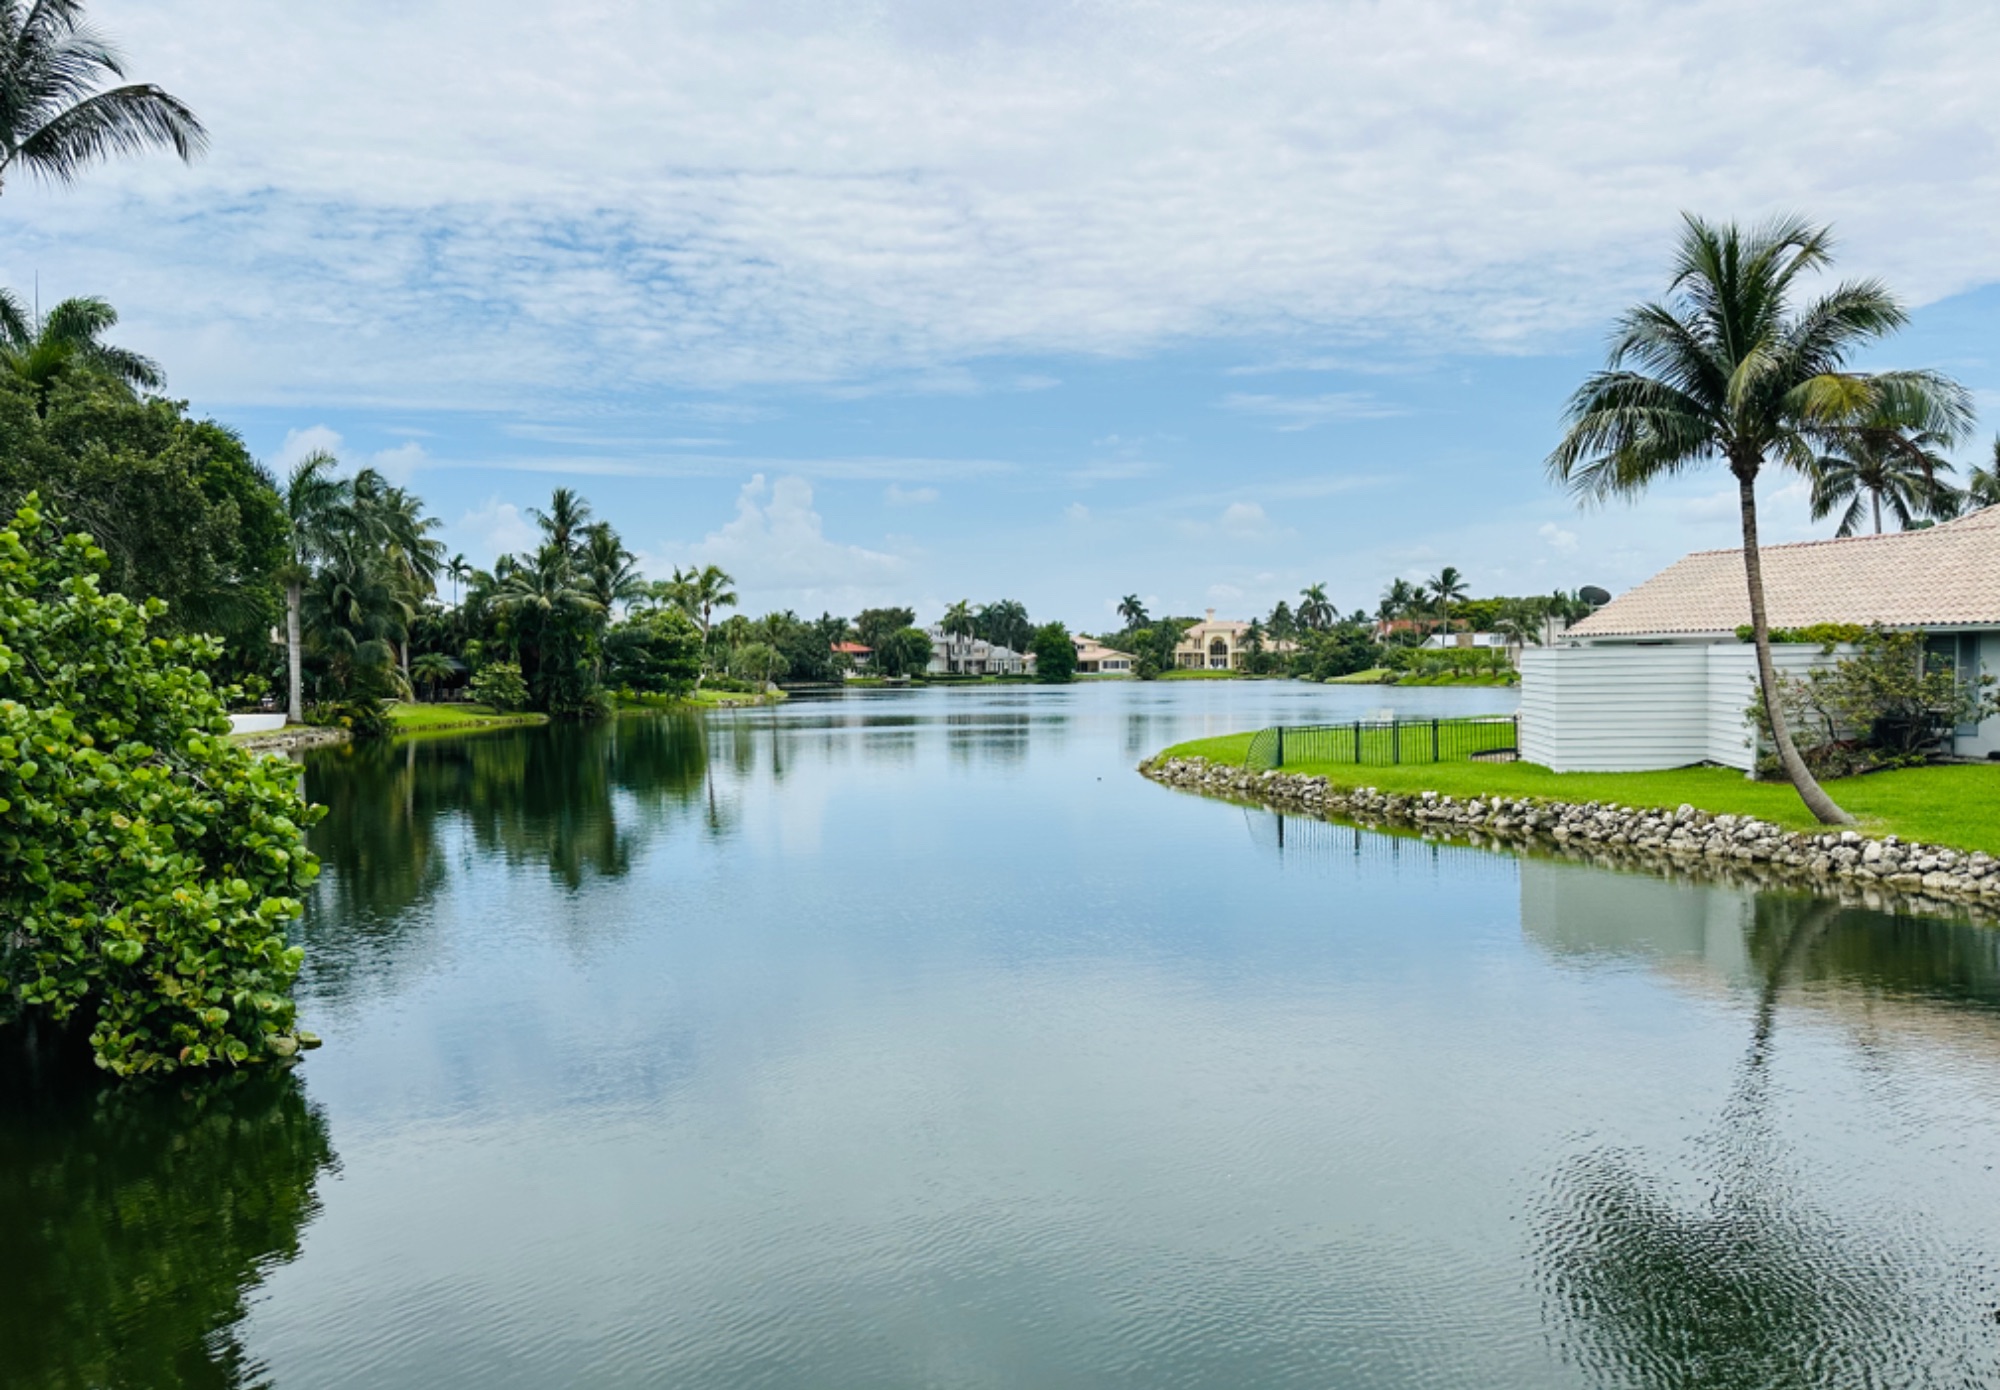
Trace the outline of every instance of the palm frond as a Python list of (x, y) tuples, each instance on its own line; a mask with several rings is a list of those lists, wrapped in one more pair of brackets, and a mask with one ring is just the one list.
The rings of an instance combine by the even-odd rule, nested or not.
[(0, 169), (17, 160), (47, 182), (68, 185), (88, 166), (118, 154), (140, 153), (150, 148), (169, 147), (186, 162), (205, 151), (209, 136), (189, 106), (153, 84), (135, 84), (92, 95), (54, 114), (38, 128), (26, 133), (10, 156), (0, 160)]

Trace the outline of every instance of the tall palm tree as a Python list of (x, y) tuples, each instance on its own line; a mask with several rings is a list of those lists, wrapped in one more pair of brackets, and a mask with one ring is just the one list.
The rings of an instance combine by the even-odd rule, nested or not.
[(1144, 604), (1136, 594), (1128, 594), (1118, 603), (1116, 611), (1124, 622), (1126, 631), (1134, 631), (1147, 624), (1148, 616)]
[(126, 74), (117, 50), (84, 23), (82, 0), (0, 0), (0, 189), (17, 164), (55, 186), (71, 184), (85, 168), (112, 156), (166, 146), (187, 162), (206, 148), (207, 134), (190, 108), (153, 84), (106, 85)]
[(948, 636), (972, 637), (976, 630), (976, 621), (968, 601), (962, 599), (948, 607), (943, 617), (941, 625), (943, 630)]
[(42, 317), (31, 313), (13, 293), (0, 288), (0, 367), (33, 389), (39, 414), (46, 415), (49, 393), (58, 379), (77, 372), (95, 374), (131, 389), (164, 387), (165, 376), (157, 364), (140, 354), (103, 342), (103, 334), (119, 322), (115, 309), (103, 299), (84, 297), (65, 299)]
[(1996, 437), (1993, 448), (1993, 464), (1990, 468), (1975, 466), (1970, 470), (1964, 494), (1967, 504), (1977, 509), (2000, 504), (2000, 437)]
[(1295, 614), (1299, 624), (1310, 631), (1322, 631), (1332, 626), (1335, 615), (1335, 610), (1326, 593), (1326, 586), (1322, 583), (1314, 583), (1301, 590), (1302, 601)]
[(1835, 440), (1815, 465), (1812, 478), (1812, 517), (1819, 521), (1839, 510), (1838, 537), (1852, 536), (1860, 524), (1866, 507), (1872, 514), (1874, 534), (1882, 534), (1884, 504), (1902, 529), (1908, 530), (1918, 518), (1941, 519), (1955, 514), (1962, 498), (1944, 479), (1954, 470), (1938, 449), (1941, 442), (1927, 432), (1911, 432), (1878, 423), (1859, 427)]
[(1737, 481), (1747, 587), (1761, 688), (1780, 762), (1804, 802), (1823, 823), (1844, 824), (1852, 820), (1818, 785), (1797, 750), (1783, 716), (1771, 650), (1757, 526), (1756, 483), (1767, 462), (1804, 474), (1851, 421), (1878, 409), (1944, 440), (1959, 438), (1971, 419), (1970, 401), (1963, 388), (1934, 372), (1908, 371), (1868, 375), (1842, 370), (1855, 350), (1904, 324), (1907, 314), (1887, 289), (1875, 280), (1842, 284), (1794, 312), (1796, 280), (1830, 262), (1830, 234), (1791, 217), (1747, 231), (1686, 216), (1666, 301), (1637, 306), (1620, 319), (1606, 368), (1590, 376), (1567, 404), (1565, 435), (1546, 463), (1551, 475), (1587, 502), (1637, 496), (1652, 484), (1719, 461)]
[(1435, 606), (1445, 630), (1449, 631), (1451, 605), (1467, 597), (1469, 590), (1463, 575), (1455, 567), (1448, 565), (1428, 581), (1426, 587), (1430, 601)]
[(453, 595), (452, 605), (455, 611), (459, 606), (460, 585), (470, 580), (475, 571), (462, 553), (456, 553), (445, 563), (444, 572), (451, 582)]
[(636, 556), (624, 547), (618, 534), (608, 523), (599, 522), (585, 527), (580, 552), (580, 574), (585, 586), (599, 605), (609, 614), (617, 604), (629, 604), (643, 595), (648, 586), (636, 566)]
[(352, 483), (333, 475), (339, 463), (329, 452), (315, 451), (297, 463), (289, 476), (282, 497), (288, 524), (289, 556), (279, 576), (285, 586), (288, 693), (288, 720), (303, 722), (302, 665), (303, 635), (303, 592), (317, 565), (337, 550), (352, 525)]
[(702, 633), (702, 650), (706, 660), (715, 609), (736, 606), (739, 597), (732, 587), (735, 582), (732, 576), (718, 566), (711, 564), (699, 570), (691, 568), (685, 573), (676, 568), (669, 583), (676, 603), (696, 622)]
[(1408, 617), (1418, 600), (1417, 590), (1406, 579), (1398, 578), (1385, 588), (1377, 610), (1378, 620), (1387, 623)]
[(566, 555), (574, 553), (577, 537), (593, 515), (591, 507), (575, 490), (561, 486), (552, 493), (549, 510), (531, 509), (530, 513), (541, 529), (545, 537)]
[[(357, 524), (368, 542), (377, 547), (412, 614), (435, 593), (435, 577), (444, 563), (444, 544), (428, 534), (440, 525), (436, 518), (423, 516), (423, 500), (404, 488), (392, 486), (378, 471), (370, 468), (359, 471), (352, 484)], [(399, 646), (398, 659), (406, 686), (410, 675), (407, 637)]]

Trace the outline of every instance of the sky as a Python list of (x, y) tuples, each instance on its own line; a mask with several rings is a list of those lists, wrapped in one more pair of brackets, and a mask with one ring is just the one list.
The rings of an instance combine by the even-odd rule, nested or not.
[[(1635, 505), (1580, 511), (1543, 473), (1568, 393), (1598, 364), (1614, 316), (1661, 291), (1681, 212), (1741, 221), (1794, 211), (1836, 228), (1840, 276), (1881, 276), (1913, 307), (1912, 325), (1859, 365), (1938, 367), (1974, 389), (1982, 421), (1960, 458), (1989, 458), (2000, 423), (2000, 83), (2000, 6), (1969, 1), (1491, 0), (1060, 0), (577, 0), (558, 6), (503, 0), (95, 0), (89, 11), (145, 79), (188, 100), (211, 129), (212, 151), (191, 169), (160, 155), (99, 168), (69, 191), (12, 180), (0, 193), (0, 281), (42, 299), (101, 294), (123, 314), (114, 339), (161, 361), (172, 393), (234, 428), (276, 470), (318, 446), (389, 473), (425, 497), (449, 546), (479, 564), (531, 542), (530, 510), (559, 485), (579, 489), (656, 574), (711, 561), (736, 574), (746, 610), (806, 612), (1020, 598), (1035, 616), (1097, 631), (1128, 592), (1160, 611), (1248, 616), (1321, 581), (1341, 608), (1372, 607), (1386, 583), (1457, 565), (1479, 595), (1633, 584), (1688, 550), (1733, 544), (1733, 490), (1720, 472), (1683, 480)], [(1824, 536), (1795, 480), (1765, 485), (1767, 541)]]

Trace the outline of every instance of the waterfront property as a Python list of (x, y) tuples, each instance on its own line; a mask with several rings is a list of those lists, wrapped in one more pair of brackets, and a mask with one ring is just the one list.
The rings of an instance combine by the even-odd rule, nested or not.
[(869, 670), (873, 653), (872, 648), (858, 642), (842, 641), (831, 644), (831, 649), (836, 658), (845, 658), (850, 669), (857, 673), (865, 673)]
[[(1755, 648), (1737, 635), (1750, 619), (1742, 551), (1722, 550), (1692, 554), (1580, 621), (1555, 646), (1525, 650), (1522, 659), (1522, 748), (1524, 758), (1559, 772), (1663, 769), (1705, 762), (1748, 771), (1757, 757), (1747, 712), (1755, 693)], [(1769, 618), (1773, 631), (1829, 625), (1879, 626), (1927, 633), (1929, 656), (1970, 677), (2000, 671), (2000, 508), (1992, 508), (1925, 530), (1764, 547), (1761, 552)], [(2000, 752), (2000, 717), (1956, 729), (1951, 750), (1959, 756), (1983, 758)], [(1821, 641), (1777, 643), (1773, 653), (1780, 670), (1796, 674), (1836, 658)]]
[(1032, 673), (1023, 655), (1007, 647), (966, 634), (946, 633), (941, 625), (934, 625), (925, 631), (933, 643), (933, 654), (925, 672), (930, 675), (969, 676), (1017, 676)]
[[(1238, 670), (1244, 666), (1249, 653), (1247, 637), (1253, 625), (1249, 622), (1215, 618), (1215, 609), (1207, 609), (1204, 620), (1188, 627), (1173, 651), (1177, 669), (1223, 671)], [(1275, 653), (1287, 653), (1297, 649), (1294, 642), (1263, 637), (1264, 650)]]
[(1078, 674), (1128, 674), (1133, 670), (1134, 657), (1129, 654), (1109, 647), (1093, 638), (1079, 636), (1072, 638), (1077, 654), (1076, 670)]

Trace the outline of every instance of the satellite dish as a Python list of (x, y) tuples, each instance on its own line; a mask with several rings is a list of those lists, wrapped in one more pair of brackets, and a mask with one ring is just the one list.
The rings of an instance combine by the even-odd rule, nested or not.
[(1578, 591), (1579, 598), (1594, 608), (1602, 606), (1610, 602), (1612, 597), (1610, 593), (1604, 589), (1596, 586), (1585, 586)]

